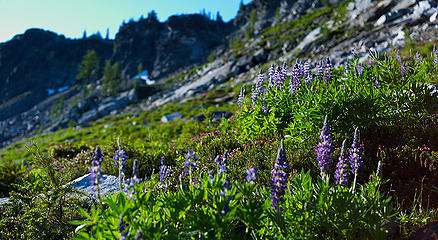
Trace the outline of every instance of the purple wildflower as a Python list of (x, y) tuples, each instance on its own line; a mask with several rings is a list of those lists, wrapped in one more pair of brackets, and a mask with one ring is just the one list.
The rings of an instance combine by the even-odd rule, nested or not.
[(243, 85), (240, 91), (240, 93), (238, 97), (238, 104), (241, 108), (243, 105), (243, 103), (245, 99), (245, 85)]
[(246, 170), (246, 174), (247, 174), (246, 178), (247, 182), (251, 183), (255, 183), (257, 174), (257, 168), (255, 167), (250, 167), (250, 168)]
[(327, 84), (331, 84), (332, 80), (332, 65), (329, 58), (327, 56), (326, 61), (324, 74), (324, 78), (325, 78)]
[(125, 150), (122, 149), (121, 146), (119, 139), (117, 139), (118, 148), (119, 149), (115, 151), (115, 155), (113, 158), (115, 162), (114, 164), (115, 166), (119, 166), (119, 178), (120, 186), (122, 186), (124, 184), (125, 168), (127, 158), (128, 158)]
[(284, 62), (283, 66), (278, 68), (277, 71), (278, 71), (277, 76), (278, 76), (277, 81), (277, 87), (278, 85), (281, 89), (282, 88), (287, 77), (287, 67), (285, 63)]
[(133, 196), (136, 194), (135, 189), (134, 189), (136, 184), (140, 183), (140, 179), (136, 176), (138, 176), (138, 169), (137, 164), (138, 166), (138, 160), (136, 159), (134, 159), (133, 164), (133, 177), (129, 179), (126, 180), (125, 183), (123, 191), (124, 193), (128, 194), (129, 199), (136, 200)]
[(321, 176), (324, 177), (329, 165), (330, 165), (331, 161), (331, 154), (332, 152), (331, 147), (332, 149), (331, 140), (332, 140), (327, 120), (327, 116), (325, 116), (323, 127), (320, 134), (319, 138), (321, 141), (317, 146), (317, 157), (318, 165), (320, 168), (321, 172)]
[(322, 81), (323, 77), (323, 74), (324, 70), (323, 65), (324, 65), (322, 61), (318, 62), (316, 66), (316, 70), (315, 77), (316, 77), (318, 81)]
[(257, 100), (260, 95), (262, 91), (262, 89), (264, 82), (264, 75), (262, 71), (260, 69), (260, 73), (258, 75), (256, 84), (253, 88), (252, 90), (252, 94), (251, 99), (253, 104), (255, 105)]
[(350, 64), (347, 62), (344, 67), (343, 76), (347, 76), (350, 69)]
[(342, 146), (340, 155), (339, 160), (336, 166), (335, 177), (335, 184), (339, 184), (345, 187), (348, 183), (348, 165), (347, 158), (344, 157), (344, 153), (345, 141), (344, 139)]
[(401, 63), (400, 68), (401, 77), (403, 78), (404, 76), (404, 74), (407, 69), (407, 67), (403, 64), (405, 63)]
[(358, 169), (360, 168), (363, 163), (362, 156), (361, 157), (362, 150), (361, 150), (358, 138), (359, 138), (358, 133), (358, 128), (356, 128), (354, 133), (354, 137), (352, 145), (352, 149), (350, 151), (350, 155), (349, 160), (353, 174), (356, 176), (357, 174)]
[(354, 59), (358, 58), (358, 56), (355, 48), (353, 48), (352, 47), (351, 52), (353, 56), (353, 60)]
[(274, 164), (274, 167), (272, 171), (271, 192), (271, 207), (275, 210), (281, 211), (283, 209), (277, 205), (281, 202), (284, 201), (284, 197), (287, 180), (287, 174), (283, 170), (288, 167), (286, 161), (286, 157), (283, 140), (282, 140), (280, 148), (278, 150), (276, 160)]
[(123, 215), (121, 213), (119, 217), (119, 222), (118, 226), (119, 232), (121, 236), (119, 239), (120, 240), (125, 240), (127, 235), (128, 235), (129, 231), (125, 231), (126, 227), (126, 224), (123, 219)]
[[(227, 160), (228, 150), (225, 150), (224, 154), (222, 156), (218, 156), (215, 158), (215, 162), (219, 164), (218, 174), (220, 175), (227, 174), (229, 173), (229, 170), (227, 166)], [(231, 191), (232, 187), (231, 183), (228, 176), (226, 175), (225, 175), (225, 179), (223, 185), (223, 191), (219, 192), (219, 196), (224, 197), (225, 197), (228, 192)], [(229, 200), (233, 198), (233, 196), (229, 195), (227, 199), (225, 201), (225, 205), (223, 209), (221, 210), (221, 214), (226, 214), (229, 210)]]
[(379, 77), (374, 77), (374, 81), (375, 79), (374, 84), (376, 89), (379, 89), (380, 88), (380, 84), (378, 78)]
[(306, 61), (305, 63), (304, 61), (303, 68), (305, 80), (306, 83), (308, 83), (312, 81), (312, 75), (310, 71), (310, 67), (308, 62)]
[(217, 156), (216, 159), (216, 160), (219, 165), (218, 175), (225, 174), (229, 173), (229, 170), (227, 166), (227, 156), (228, 150), (225, 150), (225, 152), (223, 156), (221, 157)]
[(165, 165), (165, 161), (164, 157), (162, 157), (161, 162), (161, 166), (159, 168), (160, 182), (163, 183), (167, 183), (169, 176), (170, 178), (171, 169), (167, 166)]
[(269, 79), (269, 87), (271, 87), (275, 85), (274, 74), (275, 76), (275, 66), (272, 64), (269, 69), (268, 71)]
[(291, 93), (293, 93), (297, 92), (300, 88), (303, 75), (303, 70), (301, 64), (298, 59), (297, 59), (295, 64), (292, 70), (292, 77), (290, 81), (289, 90), (290, 88)]
[(265, 96), (262, 100), (261, 107), (262, 107), (262, 111), (266, 114), (270, 111), (269, 110), (267, 106), (266, 101), (265, 102), (266, 97)]
[(186, 161), (183, 163), (186, 168), (185, 170), (184, 168), (184, 173), (189, 174), (192, 168), (195, 169), (199, 166), (197, 164), (196, 162), (198, 159), (195, 155), (194, 151), (192, 151), (189, 149), (187, 154), (186, 155)]
[(415, 57), (415, 63), (418, 64), (419, 62), (420, 61), (421, 61), (420, 53), (417, 51)]
[(402, 64), (402, 60), (399, 52), (397, 49), (396, 56), (396, 60), (400, 63), (398, 64)]
[(134, 240), (141, 240), (142, 238), (143, 233), (141, 229), (139, 229), (136, 234)]
[(103, 161), (104, 160), (101, 149), (98, 145), (95, 150), (95, 154), (91, 162), (92, 167), (90, 167), (90, 173), (89, 177), (90, 183), (97, 186), (98, 184), (98, 179), (99, 175), (103, 172), (99, 169), (101, 168), (101, 164)]
[(364, 71), (364, 66), (363, 68), (362, 64), (358, 64), (355, 69), (357, 70), (355, 71), (359, 74), (357, 75), (362, 75)]

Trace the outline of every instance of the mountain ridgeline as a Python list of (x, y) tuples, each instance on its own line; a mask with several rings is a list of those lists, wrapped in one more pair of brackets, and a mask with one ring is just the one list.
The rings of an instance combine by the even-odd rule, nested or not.
[[(120, 114), (128, 105), (136, 104), (138, 110), (150, 110), (168, 102), (201, 94), (229, 81), (239, 85), (245, 79), (250, 79), (260, 67), (279, 62), (289, 63), (295, 57), (311, 59), (311, 66), (324, 55), (331, 59), (346, 58), (355, 48), (355, 54), (363, 60), (367, 58), (369, 49), (382, 52), (417, 41), (426, 42), (437, 38), (437, 5), (435, 1), (395, 0), (346, 1), (340, 0), (254, 0), (246, 5), (242, 3), (235, 19), (225, 23), (219, 15), (213, 20), (205, 14), (195, 14), (171, 16), (164, 22), (159, 22), (154, 11), (150, 12), (147, 17), (122, 24), (114, 40), (103, 38), (98, 34), (80, 39), (68, 39), (52, 32), (39, 29), (30, 29), (7, 42), (0, 44), (0, 146), (5, 146), (16, 140), (41, 132), (48, 132), (73, 125), (85, 125), (109, 114)], [(93, 50), (99, 60), (94, 70), (95, 77), (87, 81), (77, 77), (85, 55)], [(110, 71), (113, 79), (118, 79), (117, 91), (110, 91), (111, 94), (102, 94)], [(149, 85), (139, 82), (134, 76), (146, 72), (155, 84)], [(335, 66), (343, 63), (334, 61)]]

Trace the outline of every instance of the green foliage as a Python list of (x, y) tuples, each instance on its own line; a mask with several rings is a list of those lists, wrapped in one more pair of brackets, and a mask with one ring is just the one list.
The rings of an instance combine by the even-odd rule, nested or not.
[(25, 168), (22, 164), (14, 162), (11, 160), (5, 160), (7, 161), (3, 161), (0, 165), (0, 197), (4, 197), (8, 195), (13, 189), (12, 183), (19, 183), (24, 175), (25, 173)]
[(255, 23), (257, 19), (257, 13), (255, 9), (253, 9), (250, 14), (250, 15), (247, 27), (246, 26), (245, 31), (244, 33), (247, 40), (251, 39), (254, 33), (254, 29)]
[(83, 85), (84, 91), (86, 91), (86, 87), (93, 79), (95, 80), (99, 78), (99, 68), (100, 60), (97, 54), (94, 50), (87, 50), (87, 51), (82, 60), (79, 66), (78, 73), (79, 74), (75, 77), (79, 80), (81, 80)]
[[(246, 238), (267, 239), (311, 239), (323, 237), (327, 239), (382, 239), (386, 234), (386, 230), (381, 224), (381, 219), (389, 219), (395, 213), (391, 207), (390, 200), (379, 193), (380, 180), (377, 176), (371, 181), (355, 190), (333, 185), (319, 179), (313, 182), (308, 172), (302, 172), (292, 177), (282, 205), (283, 211), (279, 212), (271, 209), (269, 190), (256, 184), (232, 182), (229, 188), (224, 189), (229, 180), (225, 174), (216, 174), (210, 178), (205, 174), (195, 178), (194, 173), (181, 177), (175, 191), (168, 190), (155, 178), (136, 185), (134, 199), (129, 199), (125, 193), (119, 193), (103, 199), (103, 203), (110, 207), (105, 210), (101, 208), (93, 209), (90, 214), (82, 210), (85, 220), (75, 222), (79, 230), (77, 239), (89, 239), (120, 238), (123, 232), (127, 238), (132, 238), (141, 231), (144, 239), (152, 238), (169, 239), (183, 238), (224, 239)], [(120, 218), (127, 227), (119, 231)]]
[[(418, 119), (432, 112), (430, 107), (437, 104), (437, 98), (431, 94), (431, 89), (421, 83), (432, 78), (436, 72), (431, 64), (431, 60), (420, 63), (416, 63), (412, 61), (407, 63), (407, 70), (402, 78), (400, 74), (400, 65), (395, 59), (387, 58), (381, 60), (376, 56), (372, 65), (359, 64), (357, 60), (350, 63), (351, 67), (347, 74), (343, 76), (336, 70), (332, 84), (327, 84), (322, 81), (315, 80), (310, 83), (302, 82), (300, 89), (294, 93), (289, 92), (289, 80), (285, 82), (284, 87), (268, 88), (268, 94), (259, 98), (257, 104), (249, 106), (245, 105), (238, 117), (242, 130), (247, 138), (261, 132), (269, 135), (278, 135), (283, 136), (287, 135), (288, 139), (296, 144), (308, 141), (318, 130), (322, 123), (322, 117), (328, 114), (328, 118), (333, 120), (332, 125), (335, 131), (347, 137), (352, 131), (354, 125), (366, 131), (379, 125), (393, 125), (395, 120), (406, 118)], [(266, 113), (262, 110), (261, 98), (265, 96), (265, 103), (270, 112)], [(356, 68), (364, 68), (363, 74), (358, 74)], [(379, 86), (375, 87), (377, 81)]]
[(103, 76), (102, 81), (103, 79), (102, 88), (102, 95), (105, 96), (110, 96), (115, 94), (119, 92), (120, 88), (121, 80), (121, 75), (120, 64), (121, 63), (117, 62), (112, 65), (111, 64), (109, 60), (107, 60), (105, 66), (103, 70)]
[(61, 96), (58, 102), (53, 104), (50, 111), (50, 117), (52, 121), (53, 121), (62, 114), (64, 107), (64, 96)]
[(66, 239), (72, 236), (73, 226), (67, 223), (80, 217), (76, 206), (86, 206), (85, 201), (79, 197), (81, 194), (70, 187), (62, 185), (69, 181), (70, 174), (62, 173), (56, 170), (52, 160), (53, 154), (48, 154), (43, 152), (35, 146), (31, 150), (35, 158), (33, 163), (35, 167), (23, 180), (20, 185), (15, 185), (15, 190), (10, 193), (10, 201), (1, 207), (0, 216), (0, 237), (7, 239)]

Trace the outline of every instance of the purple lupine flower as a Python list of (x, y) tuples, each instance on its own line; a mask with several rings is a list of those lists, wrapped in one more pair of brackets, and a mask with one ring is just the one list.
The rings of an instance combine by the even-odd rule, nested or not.
[(358, 58), (356, 51), (356, 50), (357, 49), (353, 48), (352, 47), (351, 52), (353, 56), (353, 60), (354, 59)]
[(217, 159), (219, 166), (218, 174), (221, 175), (221, 174), (225, 174), (229, 173), (229, 170), (227, 166), (227, 156), (228, 150), (225, 150), (224, 156), (223, 154), (222, 157), (217, 156)]
[(138, 160), (136, 159), (134, 159), (133, 164), (133, 169), (132, 174), (133, 172), (133, 177), (129, 179), (126, 180), (125, 183), (123, 191), (124, 193), (128, 194), (129, 199), (133, 200), (135, 201), (136, 199), (134, 197), (135, 193), (136, 193), (134, 188), (136, 184), (140, 183), (140, 179), (136, 176), (138, 176)]
[(269, 111), (269, 109), (268, 109), (266, 101), (265, 102), (266, 97), (265, 96), (262, 100), (261, 106), (262, 108), (262, 110), (266, 115)]
[(397, 49), (396, 56), (396, 60), (400, 63), (398, 64), (402, 64), (402, 60), (399, 52)]
[(130, 199), (135, 201), (136, 199), (135, 200), (134, 196), (136, 192), (135, 191), (135, 185), (139, 183), (140, 183), (140, 179), (139, 179), (134, 175), (133, 177), (128, 179), (125, 181), (125, 185), (123, 191), (123, 192), (127, 194), (129, 198)]
[[(215, 159), (219, 166), (218, 173), (220, 175), (225, 174), (227, 174), (230, 172), (227, 166), (227, 160), (228, 150), (225, 150), (224, 154), (221, 156), (217, 156)], [(224, 197), (225, 197), (228, 192), (231, 191), (232, 187), (231, 183), (228, 176), (226, 175), (225, 176), (225, 178), (223, 186), (223, 191), (219, 192), (219, 196)], [(221, 214), (225, 215), (229, 210), (229, 201), (234, 197), (230, 195), (229, 195), (227, 199), (225, 201), (225, 205), (223, 209), (221, 210)]]
[(331, 84), (332, 80), (332, 65), (329, 58), (327, 56), (326, 61), (324, 75), (325, 80), (327, 84)]
[(243, 105), (243, 103), (245, 99), (245, 85), (243, 85), (240, 91), (240, 93), (238, 97), (238, 104), (241, 108)]
[(167, 183), (168, 179), (170, 176), (171, 171), (169, 167), (165, 165), (165, 161), (164, 157), (162, 157), (161, 162), (161, 166), (159, 168), (160, 182), (163, 183)]
[(404, 75), (404, 74), (407, 69), (407, 67), (403, 64), (405, 63), (401, 63), (400, 70), (401, 76), (403, 79)]
[(363, 68), (362, 64), (358, 64), (355, 69), (357, 70), (355, 71), (359, 74), (357, 75), (362, 75), (364, 71), (364, 66)]
[(315, 75), (318, 81), (322, 81), (323, 77), (324, 67), (324, 65), (322, 61), (321, 61), (317, 63), (316, 67), (316, 71)]
[(360, 146), (358, 138), (359, 138), (358, 133), (358, 128), (356, 128), (354, 133), (354, 137), (352, 145), (352, 150), (351, 148), (350, 153), (349, 160), (353, 174), (356, 176), (357, 174), (358, 169), (360, 168), (363, 163), (362, 156), (361, 157), (362, 150)]
[(103, 161), (104, 160), (101, 149), (98, 145), (95, 150), (95, 154), (91, 162), (91, 166), (92, 165), (89, 170), (90, 172), (89, 179), (91, 184), (96, 185), (98, 185), (98, 180), (99, 175), (103, 172), (99, 169), (101, 168), (101, 164)]
[(418, 61), (421, 61), (421, 57), (419, 51), (417, 51), (415, 55), (415, 62), (416, 64), (420, 62)]
[(289, 87), (291, 93), (293, 93), (297, 92), (300, 88), (303, 75), (303, 70), (302, 72), (301, 64), (298, 59), (297, 59), (295, 64), (292, 70), (292, 76)]
[(308, 83), (312, 81), (312, 75), (310, 71), (310, 66), (308, 62), (306, 62), (308, 61), (304, 62), (303, 66), (303, 70), (305, 79), (305, 82)]
[(374, 77), (375, 81), (374, 82), (375, 88), (378, 89), (380, 88), (380, 84), (378, 80), (378, 77)]
[(343, 76), (347, 76), (350, 69), (350, 64), (347, 62), (345, 65), (343, 73)]
[(247, 177), (246, 175), (246, 178), (247, 182), (251, 183), (255, 183), (257, 174), (257, 168), (255, 167), (251, 167), (246, 170)]
[(335, 184), (339, 184), (345, 187), (348, 183), (348, 171), (349, 167), (348, 165), (347, 158), (344, 157), (344, 155), (345, 139), (342, 144), (341, 152), (340, 155), (339, 160), (336, 166), (335, 177)]
[(119, 179), (120, 185), (121, 187), (124, 183), (123, 184), (125, 173), (125, 168), (127, 157), (128, 159), (126, 151), (121, 148), (121, 145), (118, 137), (117, 142), (118, 146), (118, 150), (115, 151), (115, 155), (113, 158), (115, 162), (114, 164), (115, 166), (119, 166)]
[(287, 182), (287, 175), (284, 171), (284, 169), (288, 168), (286, 161), (286, 153), (285, 153), (283, 140), (282, 139), (280, 148), (278, 150), (276, 160), (272, 171), (271, 192), (271, 206), (274, 210), (281, 211), (283, 209), (277, 205), (284, 200), (285, 189)]
[(276, 86), (275, 85), (275, 81), (274, 79), (275, 75), (274, 77), (275, 73), (275, 66), (272, 64), (268, 70), (269, 81), (269, 85), (268, 87)]
[(325, 116), (323, 127), (320, 134), (319, 138), (321, 141), (317, 146), (317, 161), (321, 171), (321, 175), (324, 179), (327, 170), (329, 166), (331, 163), (331, 157), (332, 149), (331, 140), (332, 140), (327, 120), (327, 116)]
[(121, 213), (119, 217), (119, 222), (118, 226), (119, 232), (121, 236), (119, 239), (120, 240), (125, 240), (129, 232), (130, 231), (125, 231), (126, 227), (126, 224), (123, 219), (123, 215)]
[(136, 233), (134, 240), (141, 240), (143, 235), (143, 233), (141, 229), (139, 229)]
[(262, 71), (260, 69), (260, 73), (258, 75), (256, 84), (253, 88), (252, 90), (252, 94), (251, 99), (253, 104), (255, 105), (258, 98), (262, 92), (262, 88), (264, 83), (264, 75)]
[(187, 155), (186, 153), (186, 161), (183, 163), (186, 168), (185, 170), (184, 168), (184, 173), (189, 174), (191, 169), (196, 169), (198, 166), (196, 162), (198, 159), (195, 154), (193, 150), (192, 152), (189, 148)]
[(287, 67), (285, 62), (283, 65), (283, 66), (278, 68), (277, 71), (278, 71), (277, 76), (278, 76), (277, 81), (277, 87), (278, 85), (281, 89), (282, 88), (287, 77)]

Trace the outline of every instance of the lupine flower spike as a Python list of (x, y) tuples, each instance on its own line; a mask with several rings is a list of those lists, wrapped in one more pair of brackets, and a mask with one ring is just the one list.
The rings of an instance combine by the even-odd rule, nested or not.
[(360, 147), (359, 141), (359, 137), (358, 128), (355, 129), (354, 137), (352, 145), (352, 149), (350, 151), (349, 161), (351, 166), (352, 172), (354, 175), (354, 179), (353, 188), (355, 188), (355, 187), (357, 176), (358, 169), (360, 168), (363, 163), (362, 156), (361, 157), (362, 150)]
[(121, 191), (124, 184), (125, 168), (127, 157), (126, 151), (121, 148), (120, 140), (118, 137), (117, 142), (118, 146), (118, 150), (115, 151), (115, 155), (113, 158), (115, 162), (114, 164), (115, 166), (119, 166), (119, 184)]
[(250, 168), (246, 170), (246, 175), (247, 173), (246, 179), (248, 183), (255, 183), (257, 174), (257, 170), (256, 167), (250, 167)]
[(167, 188), (168, 178), (170, 177), (171, 169), (167, 166), (165, 165), (165, 161), (164, 157), (162, 157), (161, 162), (161, 166), (159, 167), (160, 183), (165, 184), (164, 187), (165, 188)]
[(135, 185), (141, 181), (139, 180), (141, 179), (137, 178), (138, 174), (138, 169), (137, 164), (138, 166), (138, 160), (136, 159), (134, 159), (133, 166), (133, 176), (131, 179), (127, 179), (125, 182), (125, 185), (123, 191), (124, 192), (127, 194), (128, 194), (129, 199), (136, 200), (134, 197), (135, 191)]
[(240, 91), (240, 93), (238, 97), (238, 104), (241, 108), (243, 105), (243, 103), (245, 99), (245, 85), (243, 85)]
[[(228, 150), (225, 150), (224, 154), (221, 156), (217, 156), (215, 160), (219, 167), (218, 171), (218, 175), (225, 175), (225, 178), (223, 186), (223, 191), (219, 192), (219, 196), (224, 197), (226, 196), (227, 192), (231, 191), (232, 187), (231, 183), (228, 176), (226, 175), (230, 172), (227, 166), (227, 160)], [(223, 209), (221, 210), (221, 214), (226, 214), (229, 210), (229, 201), (234, 197), (230, 195), (229, 194), (228, 199), (225, 199), (225, 205)]]
[(97, 189), (97, 194), (98, 198), (100, 198), (99, 183), (99, 177), (102, 173), (101, 168), (101, 164), (103, 161), (104, 160), (101, 149), (98, 145), (95, 150), (95, 154), (93, 158), (91, 163), (92, 167), (90, 167), (90, 176), (89, 174), (90, 182), (91, 184), (95, 185), (96, 191)]
[(326, 82), (326, 84), (331, 84), (332, 80), (332, 65), (329, 58), (327, 58), (326, 61), (324, 75)]
[(336, 167), (335, 176), (335, 184), (339, 184), (345, 187), (348, 183), (348, 173), (349, 167), (348, 165), (347, 158), (344, 157), (345, 141), (345, 139), (342, 144), (341, 152), (340, 155), (339, 160)]
[(256, 84), (253, 88), (252, 90), (252, 94), (251, 98), (253, 105), (255, 105), (258, 98), (262, 92), (262, 88), (264, 83), (264, 75), (262, 71), (260, 69), (260, 73), (258, 75)]
[(282, 208), (278, 206), (280, 202), (284, 201), (284, 197), (287, 180), (287, 175), (284, 170), (289, 167), (286, 162), (286, 155), (283, 140), (282, 140), (280, 148), (278, 150), (277, 155), (272, 172), (271, 191), (271, 202), (272, 200), (271, 206), (275, 211), (282, 212)]
[(326, 177), (326, 172), (328, 168), (331, 163), (331, 159), (332, 147), (331, 142), (332, 140), (328, 125), (327, 116), (325, 116), (324, 123), (319, 138), (322, 142), (318, 143), (316, 151), (317, 151), (317, 157), (318, 167), (320, 168), (321, 176), (324, 180)]
[(123, 215), (121, 214), (120, 213), (119, 220), (118, 228), (119, 230), (120, 236), (119, 240), (125, 240), (127, 236), (129, 233), (129, 232), (127, 229), (125, 232), (126, 226), (126, 224), (123, 219)]

